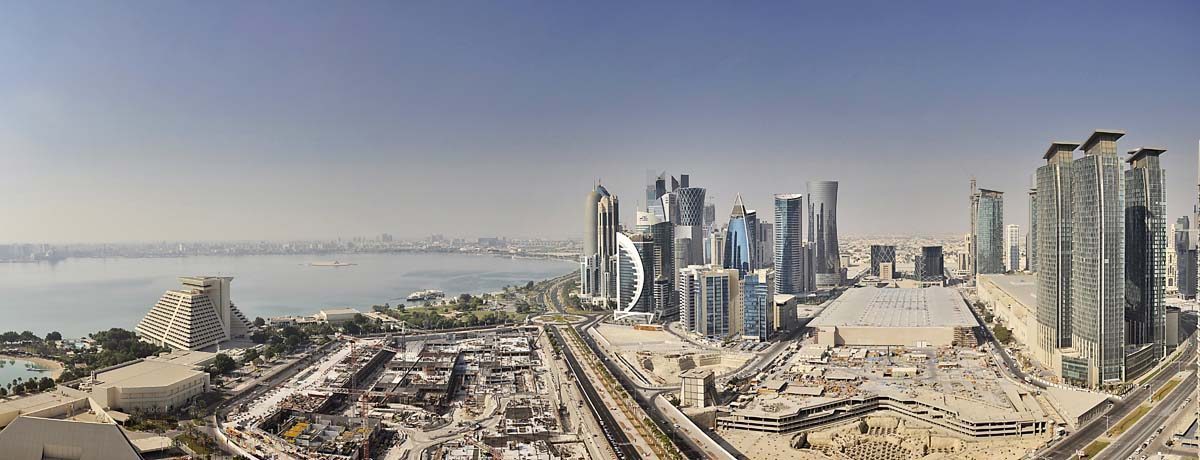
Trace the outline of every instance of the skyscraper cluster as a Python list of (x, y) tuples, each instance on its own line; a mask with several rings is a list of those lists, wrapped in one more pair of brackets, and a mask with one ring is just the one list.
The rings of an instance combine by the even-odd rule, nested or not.
[[(807, 207), (802, 194), (781, 194), (774, 196), (774, 222), (763, 222), (757, 211), (746, 206), (740, 195), (736, 196), (727, 223), (716, 224), (714, 207), (706, 201), (706, 189), (690, 186), (689, 176), (672, 177), (654, 173), (647, 175), (646, 205), (638, 209), (632, 230), (615, 225), (618, 199), (598, 184), (587, 196), (585, 240), (581, 257), (580, 296), (594, 304), (612, 307), (615, 320), (668, 321), (678, 318), (684, 329), (715, 339), (738, 337), (753, 340), (766, 340), (779, 326), (775, 312), (775, 294), (807, 294), (819, 288), (838, 287), (845, 277), (837, 242), (836, 200), (837, 183), (831, 181), (809, 182)], [(805, 214), (809, 225), (805, 231)]]
[[(1089, 387), (1111, 386), (1136, 378), (1164, 357), (1166, 232), (1165, 179), (1159, 160), (1163, 149), (1145, 148), (1130, 151), (1126, 169), (1118, 155), (1117, 142), (1125, 133), (1119, 131), (1097, 130), (1083, 143), (1053, 142), (1043, 157), (1048, 163), (1037, 170), (1036, 203), (1036, 260), (1033, 267), (1037, 273), (1037, 351), (1042, 362), (1072, 384)], [(1082, 157), (1074, 158), (1076, 148), (1084, 152)]]

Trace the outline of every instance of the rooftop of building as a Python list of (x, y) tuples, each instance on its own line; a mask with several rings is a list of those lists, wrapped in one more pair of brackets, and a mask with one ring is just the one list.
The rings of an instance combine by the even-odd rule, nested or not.
[(684, 372), (681, 374), (681, 378), (706, 378), (712, 374), (712, 371), (707, 369), (694, 368)]
[(338, 308), (323, 309), (319, 312), (326, 315), (356, 314), (361, 313), (360, 311), (354, 308), (348, 307), (342, 307)]
[(978, 323), (954, 289), (939, 287), (917, 288), (886, 288), (864, 287), (849, 289), (822, 311), (808, 326), (813, 327), (827, 326), (890, 327), (976, 327)]
[(81, 396), (76, 396), (68, 395), (58, 391), (50, 391), (17, 398), (0, 402), (0, 414), (9, 413), (15, 411), (22, 414), (40, 411), (81, 399)]
[(1078, 148), (1080, 144), (1079, 143), (1062, 141), (1053, 141), (1044, 156), (1044, 159), (1050, 159), (1058, 153), (1063, 151), (1072, 152)]
[(1082, 145), (1082, 149), (1085, 151), (1089, 150), (1095, 143), (1106, 138), (1111, 139), (1115, 141), (1125, 135), (1125, 131), (1119, 130), (1097, 129), (1092, 133)]
[(1018, 302), (1032, 310), (1036, 309), (1036, 302), (1037, 282), (1036, 275), (1032, 274), (1018, 273), (1010, 274), (982, 274), (977, 277), (979, 285), (990, 283), (1011, 297)]
[(168, 386), (205, 373), (194, 369), (190, 366), (155, 360), (145, 360), (97, 374), (94, 386), (99, 388), (112, 386), (132, 388)]
[(217, 354), (208, 352), (187, 350), (178, 350), (168, 353), (163, 353), (146, 359), (150, 360), (191, 367), (202, 367), (214, 361)]

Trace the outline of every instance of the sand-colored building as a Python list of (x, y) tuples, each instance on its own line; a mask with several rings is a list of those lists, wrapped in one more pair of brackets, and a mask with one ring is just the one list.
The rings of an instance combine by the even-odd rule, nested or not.
[(832, 346), (976, 346), (975, 329), (980, 325), (959, 295), (952, 289), (941, 287), (913, 288), (886, 288), (865, 287), (848, 289), (807, 325), (816, 330), (819, 345)]

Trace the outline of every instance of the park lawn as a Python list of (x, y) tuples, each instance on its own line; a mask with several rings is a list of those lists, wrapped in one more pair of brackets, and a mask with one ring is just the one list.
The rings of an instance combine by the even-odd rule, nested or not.
[(1106, 441), (1097, 440), (1088, 445), (1084, 450), (1084, 453), (1088, 459), (1089, 458), (1093, 457), (1109, 445), (1110, 443)]
[(1151, 401), (1160, 401), (1168, 395), (1173, 391), (1175, 387), (1179, 385), (1180, 381), (1179, 379), (1171, 379), (1164, 385), (1158, 390), (1155, 393), (1151, 399)]
[(1119, 436), (1135, 424), (1139, 420), (1150, 410), (1150, 406), (1144, 405), (1139, 405), (1134, 411), (1112, 427), (1108, 433), (1108, 437), (1115, 437)]

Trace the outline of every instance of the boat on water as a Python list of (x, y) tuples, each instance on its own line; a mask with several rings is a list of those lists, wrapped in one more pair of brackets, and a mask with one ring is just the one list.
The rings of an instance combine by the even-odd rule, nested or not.
[(432, 300), (444, 297), (445, 295), (444, 291), (434, 290), (422, 290), (410, 294), (407, 298), (408, 301), (419, 301)]
[(352, 266), (357, 264), (333, 260), (335, 261), (328, 261), (310, 262), (308, 265), (316, 267), (337, 267)]

